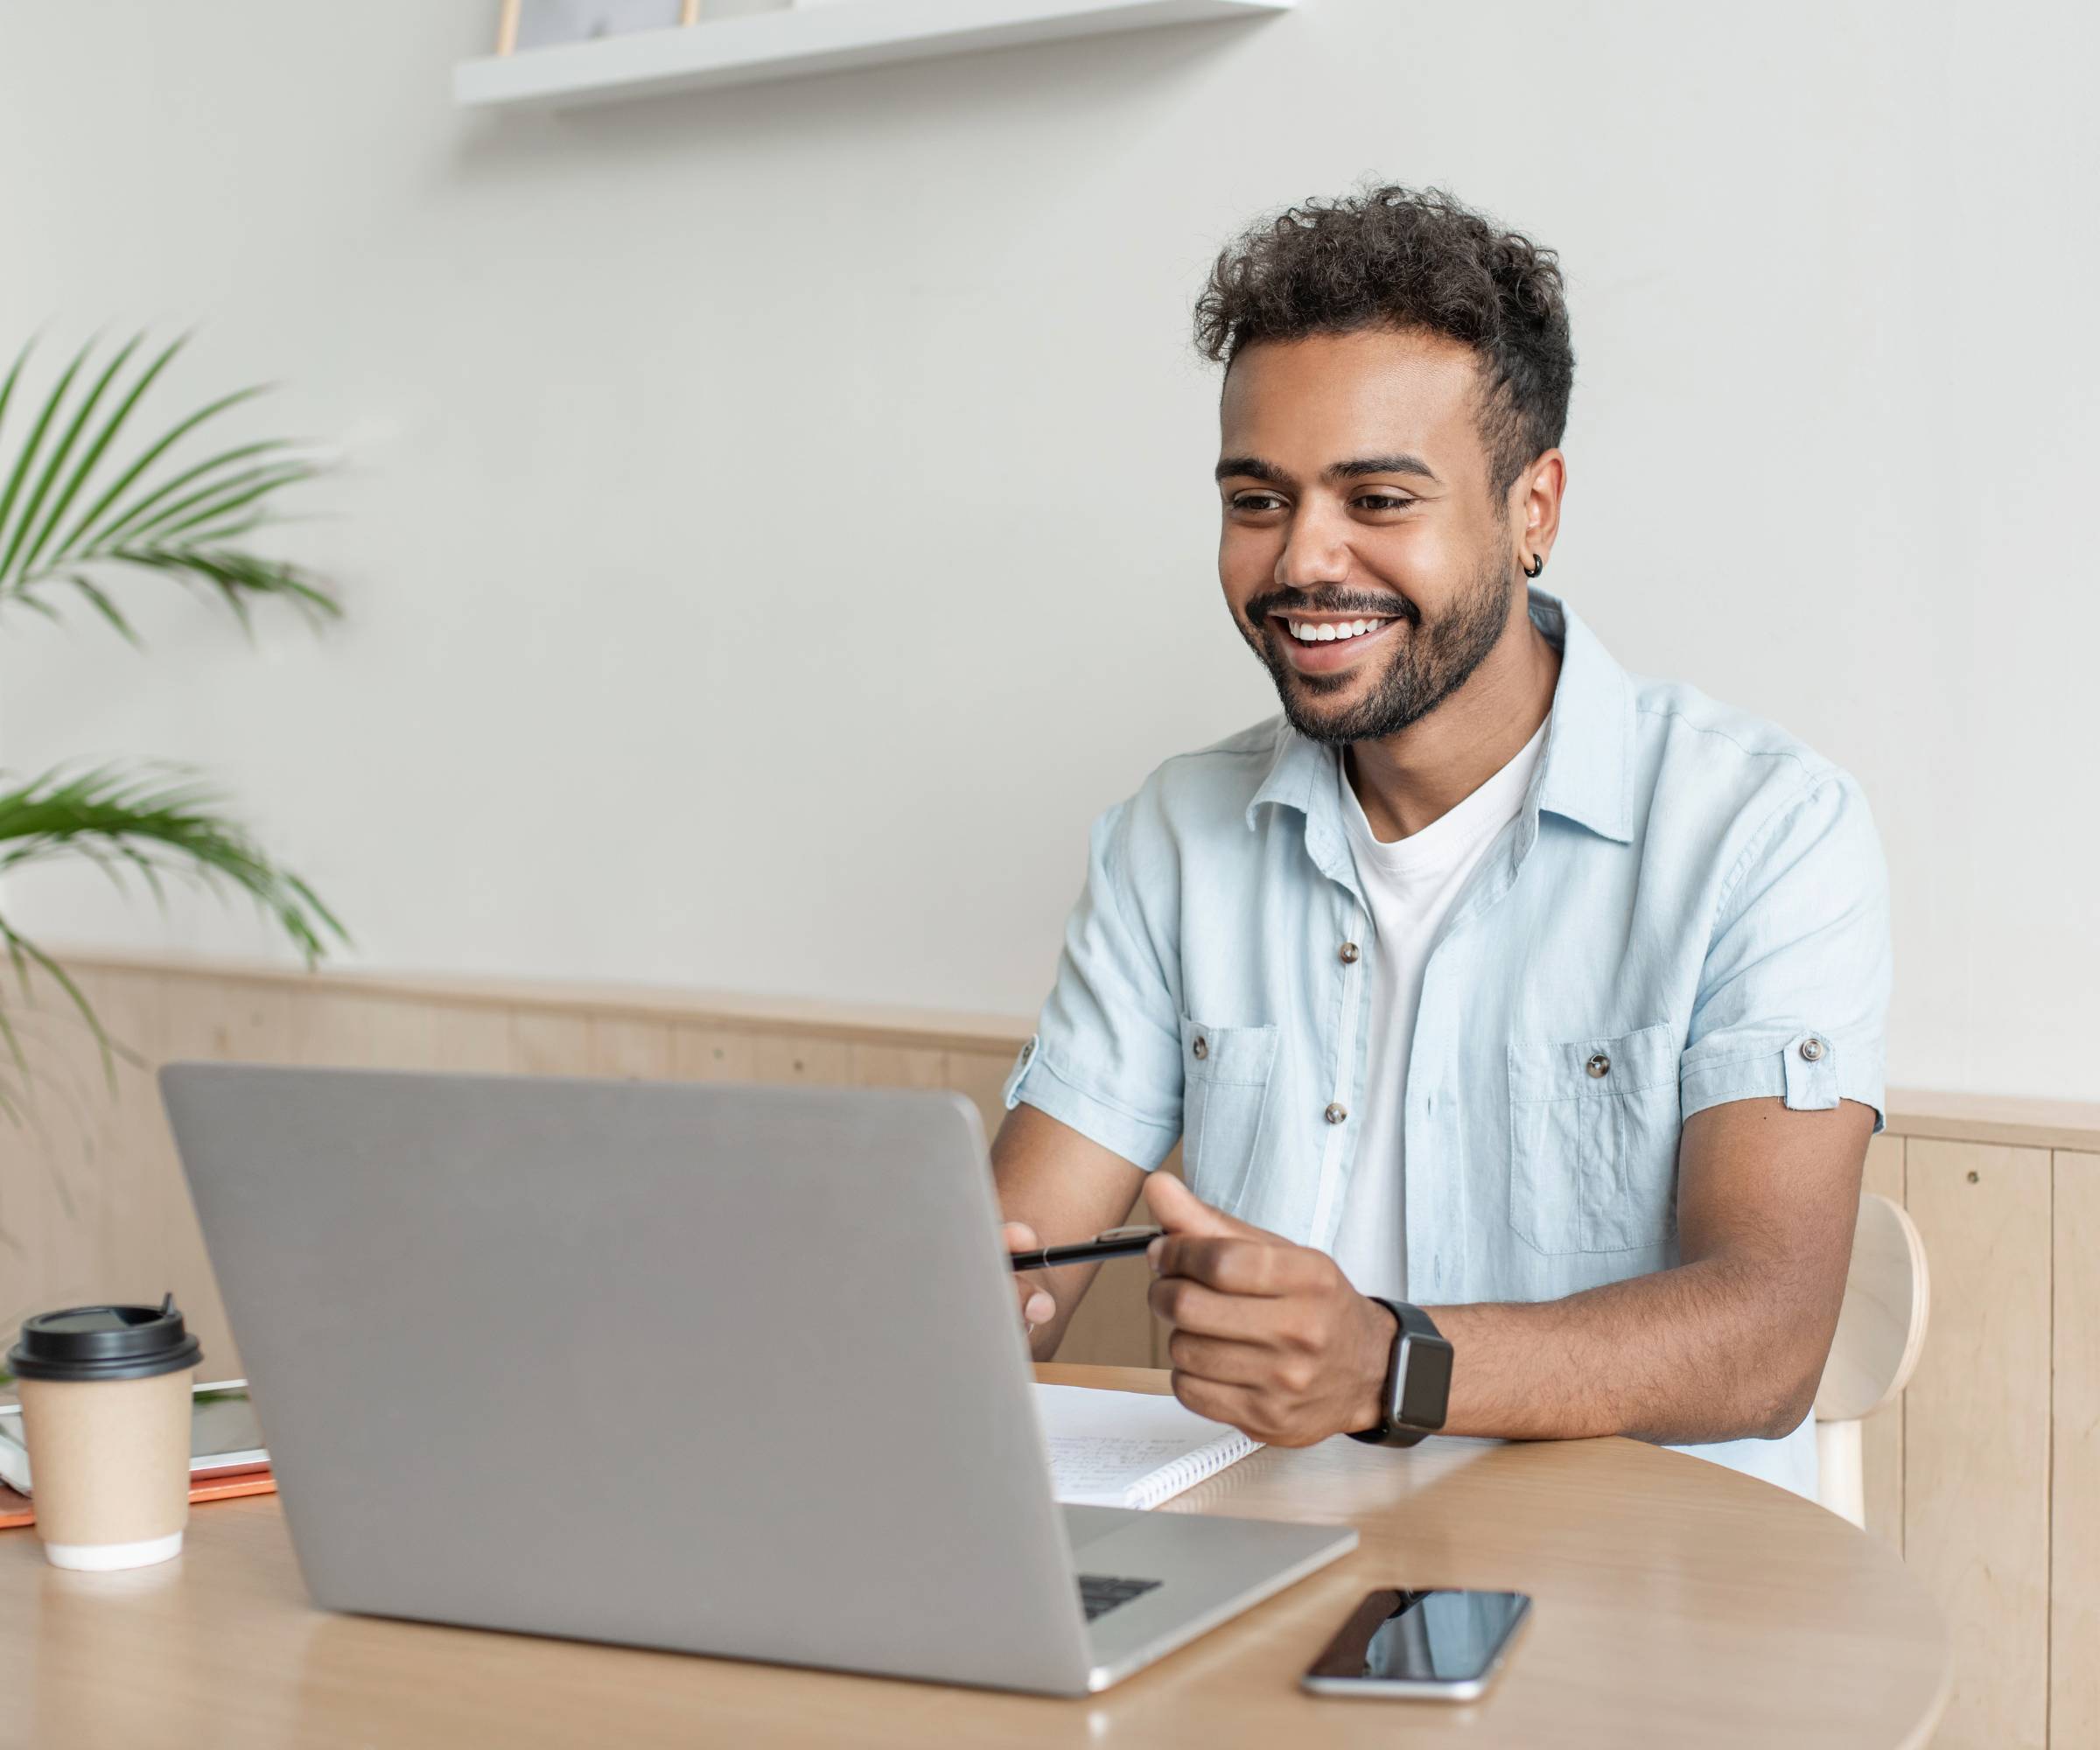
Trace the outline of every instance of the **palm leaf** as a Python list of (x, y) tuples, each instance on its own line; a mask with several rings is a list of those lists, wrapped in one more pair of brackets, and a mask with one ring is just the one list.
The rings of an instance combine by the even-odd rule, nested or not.
[[(48, 396), (0, 495), (0, 538), (6, 538), (10, 517), (23, 483), (33, 471), (45, 434), (56, 415), (73, 381), (88, 357), (93, 343), (75, 355)], [(8, 543), (7, 551), (10, 557), (19, 539), (21, 524), (17, 524), (15, 536)], [(4, 571), (6, 560), (0, 560), (0, 573)]]
[(163, 508), (142, 522), (134, 522), (120, 530), (125, 544), (135, 544), (141, 536), (158, 534), (164, 537), (205, 524), (251, 502), (278, 487), (312, 477), (317, 471), (311, 464), (290, 461), (246, 470), (210, 484)]
[(110, 766), (69, 774), (55, 769), (0, 793), (0, 874), (65, 853), (98, 851), (122, 856), (153, 881), (171, 872), (193, 878), (209, 888), (244, 892), (276, 920), (312, 965), (327, 951), (327, 939), (349, 940), (340, 923), (305, 883), (274, 864), (242, 827), (223, 814), (223, 800), (183, 767), (150, 766), (130, 774)]
[[(280, 494), (323, 472), (320, 458), (284, 438), (215, 444), (193, 461), (183, 446), (203, 426), (263, 390), (248, 387), (205, 403), (134, 450), (129, 440), (143, 402), (187, 341), (186, 336), (162, 347), (126, 381), (145, 338), (142, 332), (119, 347), (73, 399), (98, 345), (91, 340), (65, 364), (18, 444), (0, 444), (0, 602), (57, 619), (52, 593), (83, 601), (118, 635), (138, 641), (112, 587), (113, 578), (145, 575), (209, 589), (246, 624), (253, 598), (283, 599), (316, 620), (340, 612), (324, 578), (253, 550), (247, 537), (280, 522)], [(224, 800), (181, 767), (153, 766), (130, 771), (105, 766), (74, 771), (54, 768), (22, 783), (0, 772), (0, 875), (33, 863), (69, 856), (91, 862), (124, 892), (142, 884), (164, 904), (164, 880), (174, 876), (254, 901), (312, 964), (348, 934), (307, 882), (276, 864), (225, 810)], [(133, 1056), (106, 1034), (83, 990), (50, 956), (0, 917), (0, 948), (26, 996), (36, 980), (49, 980), (66, 999), (56, 1012), (90, 1028), (113, 1087), (115, 1055)], [(0, 1116), (35, 1121), (24, 1097), (35, 1063), (24, 1009), (12, 1013), (0, 988)], [(0, 438), (35, 343), (18, 353), (0, 384)]]
[[(106, 1078), (114, 1091), (115, 1085), (115, 1054), (113, 1044), (77, 984), (55, 960), (0, 919), (0, 935), (26, 997), (31, 991), (30, 969), (32, 962), (52, 978), (94, 1033)], [(13, 1028), (9, 1028), (10, 1052), (26, 1082), (30, 1068)]]
[[(276, 524), (281, 494), (324, 472), (322, 460), (287, 438), (265, 438), (218, 447), (198, 460), (185, 460), (180, 446), (199, 427), (263, 391), (251, 387), (219, 397), (186, 416), (126, 459), (127, 438), (142, 403), (188, 338), (171, 341), (125, 380), (145, 337), (141, 333), (118, 348), (75, 402), (73, 386), (88, 370), (95, 344), (83, 347), (63, 369), (11, 461), (0, 451), (0, 610), (15, 604), (55, 618), (52, 592), (71, 592), (121, 635), (136, 641), (136, 633), (118, 604), (117, 578), (144, 574), (206, 585), (246, 624), (249, 602), (258, 596), (284, 599), (317, 620), (340, 612), (325, 578), (256, 553), (246, 543), (257, 531)], [(29, 352), (24, 347), (0, 389), (0, 416), (12, 398)], [(115, 477), (97, 486), (105, 469)]]
[(104, 516), (108, 505), (156, 456), (150, 452), (88, 512), (61, 545), (61, 552), (91, 554), (118, 541), (169, 495), (194, 481), (254, 456), (290, 447), (287, 439), (266, 439), (243, 444), (217, 454), (181, 472), (121, 507), (114, 514)]
[(16, 357), (4, 382), (0, 382), (0, 430), (4, 430), (6, 412), (10, 403), (16, 385), (23, 367), (33, 348), (34, 340), (25, 343)]
[(62, 542), (60, 552), (75, 552), (118, 535), (168, 494), (206, 473), (256, 454), (289, 447), (289, 440), (268, 439), (241, 445), (200, 462), (112, 511), (119, 498), (162, 454), (209, 418), (262, 392), (249, 388), (219, 399), (189, 416), (144, 452), (81, 516)]
[(18, 552), (20, 569), (26, 570), (49, 537), (52, 524), (63, 512), (69, 494), (80, 483), (77, 471), (69, 487), (64, 488), (46, 519), (39, 523), (37, 516), (51, 490), (63, 477), (66, 462), (108, 388), (144, 338), (141, 332), (122, 347), (99, 376), (76, 410), (51, 454), (0, 563), (0, 581), (17, 568)]
[[(148, 388), (186, 343), (186, 335), (167, 345), (136, 380), (89, 444), (19, 564), (23, 572), (32, 570), (74, 500)], [(120, 353), (81, 412), (82, 424), (102, 392), (144, 338), (143, 332)]]
[[(0, 791), (0, 873), (66, 854), (92, 860), (122, 887), (128, 868), (160, 897), (164, 875), (178, 873), (220, 892), (245, 893), (277, 923), (311, 966), (348, 934), (305, 880), (272, 861), (242, 828), (222, 814), (222, 800), (183, 767), (151, 766), (132, 773), (105, 766), (70, 774), (56, 769)], [(50, 978), (94, 1035), (106, 1080), (115, 1088), (115, 1057), (130, 1054), (110, 1039), (79, 985), (48, 953), (0, 918), (0, 942), (26, 995), (33, 975)], [(19, 1029), (0, 1001), (0, 1045), (25, 1088), (32, 1071)], [(20, 1121), (23, 1102), (0, 1081), (0, 1115)]]
[(83, 575), (73, 573), (64, 580), (74, 587), (118, 634), (136, 648), (140, 647), (140, 640), (127, 619), (98, 585)]

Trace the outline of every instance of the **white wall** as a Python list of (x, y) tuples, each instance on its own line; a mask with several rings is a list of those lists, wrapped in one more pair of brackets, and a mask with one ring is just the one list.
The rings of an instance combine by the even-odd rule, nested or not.
[[(449, 66), (488, 38), (492, 4), (20, 0), (0, 11), (0, 345), (42, 323), (57, 343), (107, 323), (203, 324), (165, 404), (261, 376), (284, 380), (276, 424), (352, 440), (357, 472), (319, 489), (298, 547), (340, 575), (350, 619), (321, 640), (274, 617), (255, 648), (196, 603), (158, 603), (144, 658), (92, 626), (0, 620), (0, 751), (17, 771), (60, 757), (153, 752), (206, 764), (347, 918), (369, 966), (578, 976), (1032, 1012), (1047, 982), (1091, 817), (1157, 762), (1273, 709), (1215, 594), (1214, 378), (1187, 346), (1187, 305), (1219, 242), (1256, 211), (1373, 176), (1449, 186), (1564, 252), (1578, 355), (1566, 522), (1550, 575), (1623, 659), (1775, 718), (1860, 774), (1893, 860), (1899, 966), (1891, 1072), (1908, 1084), (2100, 1097), (2100, 969), (2092, 500), (2096, 136), (2088, 122), (2095, 8), (1768, 1), (1757, 7), (1313, 0), (1278, 21), (1077, 43), (546, 117), (464, 116), (448, 100)], [(200, 904), (122, 908), (80, 871), (13, 891), (22, 920), (63, 938), (254, 953), (270, 942), (248, 916)]]

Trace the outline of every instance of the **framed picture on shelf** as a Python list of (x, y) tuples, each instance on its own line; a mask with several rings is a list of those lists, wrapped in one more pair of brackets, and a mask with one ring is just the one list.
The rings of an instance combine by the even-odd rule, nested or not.
[(500, 55), (635, 32), (692, 25), (699, 18), (703, 0), (501, 0), (495, 53)]

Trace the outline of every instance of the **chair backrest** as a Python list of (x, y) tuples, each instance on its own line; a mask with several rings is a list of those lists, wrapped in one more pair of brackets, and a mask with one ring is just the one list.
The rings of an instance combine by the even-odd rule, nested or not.
[(1924, 1340), (1929, 1310), (1929, 1276), (1922, 1240), (1914, 1224), (1900, 1207), (1876, 1193), (1862, 1195), (1842, 1310), (1816, 1401), (1815, 1412), (1821, 1422), (1854, 1421), (1873, 1412), (1900, 1395), (1914, 1368)]

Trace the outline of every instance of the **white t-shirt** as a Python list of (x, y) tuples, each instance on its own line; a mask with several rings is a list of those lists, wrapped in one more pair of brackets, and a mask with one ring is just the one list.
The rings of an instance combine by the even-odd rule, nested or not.
[(1354, 862), (1375, 923), (1375, 939), (1362, 949), (1368, 958), (1367, 1068), (1355, 1159), (1332, 1254), (1358, 1292), (1406, 1299), (1404, 1115), (1411, 1042), (1430, 944), (1477, 864), (1502, 830), (1517, 816), (1544, 746), (1547, 730), (1544, 723), (1522, 750), (1470, 794), (1418, 832), (1389, 844), (1376, 839), (1340, 760), (1340, 805)]

